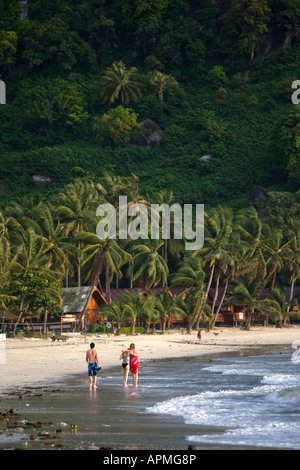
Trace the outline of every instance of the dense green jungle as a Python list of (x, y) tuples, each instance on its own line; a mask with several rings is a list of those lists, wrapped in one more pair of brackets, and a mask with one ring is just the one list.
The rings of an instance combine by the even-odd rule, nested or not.
[[(178, 203), (224, 204), (234, 208), (246, 207), (251, 201), (250, 192), (253, 187), (263, 187), (274, 197), (273, 191), (281, 192), (285, 198), (299, 190), (299, 107), (292, 103), (292, 83), (300, 78), (300, 8), (298, 0), (151, 0), (89, 0), (30, 1), (1, 0), (0, 5), (0, 77), (6, 84), (6, 105), (0, 107), (0, 193), (2, 205), (30, 194), (39, 199), (77, 178), (96, 180), (107, 174), (139, 177), (140, 193), (150, 195), (161, 190), (172, 191)], [(159, 140), (148, 143), (153, 127), (145, 129), (140, 125), (145, 119), (159, 131)], [(43, 176), (42, 182), (34, 179), (34, 175)]]
[[(190, 327), (209, 306), (208, 321), (213, 322), (228, 292), (237, 305), (244, 305), (249, 327), (253, 311), (263, 311), (277, 322), (285, 322), (292, 310), (295, 291), (300, 274), (300, 4), (299, 0), (55, 0), (0, 0), (0, 209), (0, 308), (5, 312), (17, 311), (19, 320), (24, 312), (40, 314), (61, 312), (60, 290), (62, 286), (100, 285), (110, 295), (110, 286), (138, 286), (144, 289), (171, 284), (188, 290), (184, 310), (192, 313)], [(100, 240), (95, 233), (97, 204), (106, 201), (117, 206), (119, 195), (127, 195), (128, 202), (205, 204), (205, 246), (195, 253), (187, 253), (179, 242), (162, 240), (132, 241)], [(125, 311), (120, 303), (109, 307), (111, 318), (124, 318)], [(215, 287), (215, 299), (208, 305), (208, 293), (211, 286)], [(221, 303), (216, 304), (219, 286), (225, 292)], [(170, 308), (168, 295), (164, 300), (168, 305), (160, 308), (164, 315)], [(274, 297), (264, 298), (264, 288)], [(151, 311), (150, 298), (144, 315)]]

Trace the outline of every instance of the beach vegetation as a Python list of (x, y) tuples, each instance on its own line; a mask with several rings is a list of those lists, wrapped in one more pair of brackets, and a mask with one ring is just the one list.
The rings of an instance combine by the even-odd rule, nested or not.
[(92, 323), (90, 323), (89, 326), (89, 331), (90, 333), (94, 333), (97, 332), (98, 328), (96, 324)]
[(102, 310), (103, 314), (116, 324), (117, 328), (116, 330), (116, 334), (119, 335), (121, 334), (121, 327), (125, 324), (127, 317), (127, 309), (125, 305), (118, 301), (109, 304), (105, 304), (102, 308)]
[[(147, 333), (158, 324), (164, 333), (169, 314), (186, 323), (188, 332), (197, 327), (214, 328), (223, 309), (230, 304), (245, 312), (246, 317), (245, 328), (250, 328), (257, 314), (263, 314), (267, 320), (279, 326), (285, 326), (297, 307), (297, 296), (299, 275), (300, 203), (290, 204), (289, 194), (283, 194), (279, 200), (276, 194), (263, 204), (236, 211), (220, 205), (207, 211), (204, 222), (204, 247), (200, 250), (186, 252), (184, 245), (176, 240), (126, 239), (111, 238), (102, 239), (91, 231), (96, 225), (95, 209), (99, 202), (118, 200), (118, 196), (126, 189), (129, 205), (136, 200), (147, 202), (146, 198), (141, 195), (137, 178), (133, 176), (124, 180), (105, 176), (96, 182), (77, 180), (67, 186), (65, 192), (60, 192), (43, 201), (29, 199), (9, 204), (1, 213), (0, 251), (1, 308), (8, 312), (16, 312), (17, 323), (23, 317), (52, 318), (61, 314), (60, 289), (64, 287), (86, 284), (100, 287), (109, 303), (101, 308), (101, 313), (115, 323), (119, 334), (122, 327), (129, 324), (133, 335), (138, 321), (146, 324)], [(112, 300), (111, 293), (112, 286), (117, 293), (119, 288), (129, 289)], [(172, 290), (180, 288), (180, 294), (172, 295)], [(155, 200), (168, 197), (157, 193)], [(139, 294), (133, 293), (132, 288), (138, 289)]]
[(154, 334), (156, 325), (159, 323), (159, 314), (156, 308), (156, 299), (154, 294), (150, 294), (145, 300), (144, 303), (144, 307), (141, 315), (141, 319), (145, 322), (146, 326), (146, 333), (149, 334), (151, 326), (152, 326), (152, 334), (153, 332)]
[(161, 249), (164, 243), (163, 240), (150, 240), (140, 240), (135, 244), (134, 249), (133, 262), (129, 269), (129, 273), (133, 272), (133, 281), (138, 281), (141, 288), (145, 290), (158, 285), (166, 286), (166, 283), (169, 271), (168, 266), (161, 254)]
[[(131, 327), (122, 327), (121, 330), (121, 334), (131, 335)], [(135, 328), (135, 334), (143, 334), (145, 332), (145, 328), (140, 326), (136, 327)]]
[(204, 284), (205, 274), (200, 257), (194, 256), (187, 256), (180, 264), (176, 272), (170, 276), (171, 280), (171, 286), (184, 288), (186, 297), (184, 302), (182, 302), (182, 307), (184, 307), (184, 315), (188, 322), (188, 332), (190, 333), (193, 326), (196, 322), (199, 323), (201, 317), (203, 304), (205, 303), (207, 297), (204, 289), (205, 285)]
[(238, 305), (243, 305), (244, 307), (246, 319), (245, 324), (245, 329), (250, 330), (252, 314), (258, 310), (277, 320), (280, 316), (281, 311), (277, 302), (270, 299), (261, 299), (260, 295), (262, 288), (261, 280), (250, 275), (246, 275), (235, 279), (233, 290), (233, 295), (228, 298), (228, 302)]
[(130, 333), (135, 335), (135, 331), (137, 319), (142, 317), (144, 312), (145, 304), (144, 299), (139, 295), (134, 295), (132, 292), (128, 291), (118, 296), (118, 301), (122, 303), (126, 306), (127, 317), (127, 321), (131, 323), (131, 329)]
[(158, 294), (155, 299), (156, 311), (158, 312), (159, 316), (162, 334), (164, 334), (166, 329), (166, 324), (168, 319), (170, 315), (174, 315), (176, 319), (181, 316), (185, 317), (185, 311), (182, 306), (182, 298), (178, 295), (170, 295), (170, 292), (167, 288), (166, 290)]

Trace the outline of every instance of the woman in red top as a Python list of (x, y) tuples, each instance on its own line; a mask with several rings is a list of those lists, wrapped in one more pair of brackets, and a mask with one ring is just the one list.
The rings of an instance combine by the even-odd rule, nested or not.
[(138, 357), (139, 357), (138, 353), (135, 348), (135, 344), (132, 343), (130, 346), (129, 351), (130, 365), (129, 363), (130, 369), (130, 371), (132, 374), (133, 375), (134, 387), (137, 387), (138, 385), (138, 378), (139, 364)]

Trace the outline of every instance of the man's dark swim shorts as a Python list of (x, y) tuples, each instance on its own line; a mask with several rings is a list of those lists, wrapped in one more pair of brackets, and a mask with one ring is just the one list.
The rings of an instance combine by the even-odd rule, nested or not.
[(91, 376), (97, 376), (97, 369), (98, 365), (95, 361), (94, 363), (89, 363), (88, 366), (88, 375)]

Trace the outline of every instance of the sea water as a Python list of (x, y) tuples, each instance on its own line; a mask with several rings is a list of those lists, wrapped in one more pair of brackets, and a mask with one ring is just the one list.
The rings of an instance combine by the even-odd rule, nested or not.
[(266, 355), (222, 358), (214, 360), (209, 364), (191, 362), (181, 368), (180, 380), (185, 386), (184, 393), (165, 400), (160, 400), (153, 406), (147, 408), (147, 413), (152, 413), (182, 417), (186, 425), (213, 426), (218, 432), (201, 433), (187, 432), (186, 439), (195, 445), (215, 444), (237, 448), (241, 446), (248, 446), (260, 448), (272, 447), (278, 449), (300, 449), (300, 365), (292, 361), (292, 353)]
[[(213, 355), (209, 358), (187, 358), (179, 360), (146, 361), (140, 360), (139, 387), (135, 390), (130, 373), (127, 388), (122, 388), (123, 372), (122, 366), (106, 370), (104, 363), (99, 377), (97, 390), (89, 390), (89, 382), (84, 366), (82, 374), (73, 376), (45, 387), (36, 394), (24, 392), (21, 400), (14, 396), (1, 404), (4, 409), (12, 407), (19, 416), (18, 420), (43, 423), (42, 429), (32, 430), (8, 429), (0, 434), (0, 448), (15, 448), (16, 444), (32, 449), (55, 449), (57, 445), (66, 446), (70, 449), (102, 448), (106, 446), (115, 449), (154, 449), (158, 450), (187, 449), (191, 443), (198, 449), (300, 449), (300, 365), (292, 361), (293, 351), (280, 354), (217, 356)], [(59, 429), (59, 440), (42, 439), (43, 433), (53, 434)], [(34, 440), (29, 436), (34, 431)]]

